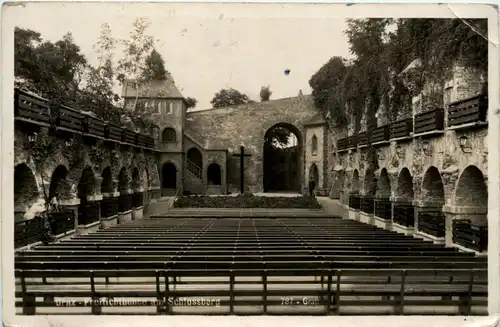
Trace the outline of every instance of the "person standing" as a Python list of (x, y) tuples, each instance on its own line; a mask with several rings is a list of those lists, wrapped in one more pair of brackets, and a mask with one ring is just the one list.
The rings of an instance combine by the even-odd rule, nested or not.
[(309, 184), (309, 195), (312, 197), (314, 197), (314, 191), (316, 183), (313, 177), (311, 176), (310, 175)]

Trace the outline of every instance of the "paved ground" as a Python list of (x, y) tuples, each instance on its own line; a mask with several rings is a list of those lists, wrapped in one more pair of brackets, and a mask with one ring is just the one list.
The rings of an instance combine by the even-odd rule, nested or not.
[[(165, 197), (154, 203), (149, 205), (144, 214), (144, 218), (155, 217), (200, 217), (209, 215), (223, 217), (271, 217), (279, 215), (285, 215), (289, 217), (316, 217), (335, 216), (348, 217), (348, 210), (338, 202), (340, 201), (331, 199), (327, 197), (316, 197), (323, 207), (322, 209), (278, 208), (187, 208), (173, 208), (169, 207), (173, 199), (172, 197)], [(300, 196), (300, 194), (290, 193), (256, 193), (257, 196), (279, 197), (277, 196), (293, 197)]]
[[(340, 204), (339, 200), (334, 200), (327, 197), (317, 197), (318, 201), (323, 207), (322, 209), (278, 208), (187, 208), (170, 208), (173, 198), (171, 197), (160, 198), (159, 201), (148, 206), (143, 217), (202, 217), (206, 215), (224, 217), (271, 217), (279, 215), (281, 216), (285, 215), (289, 217), (301, 217), (305, 218), (316, 217), (336, 216), (347, 217), (348, 213), (346, 208)], [(300, 194), (288, 193), (257, 193), (256, 196), (272, 196), (276, 197), (281, 196), (291, 197), (300, 196)]]

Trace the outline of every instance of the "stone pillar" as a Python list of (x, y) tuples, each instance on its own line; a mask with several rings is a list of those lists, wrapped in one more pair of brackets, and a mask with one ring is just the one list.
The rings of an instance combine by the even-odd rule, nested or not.
[(104, 208), (104, 206), (107, 208), (111, 208), (111, 214), (106, 216), (101, 213), (100, 218), (101, 228), (105, 229), (117, 225), (118, 221), (118, 215), (117, 211), (118, 209), (117, 204), (118, 206), (118, 200), (120, 193), (118, 192), (112, 192), (108, 193), (102, 193), (102, 199), (100, 205), (101, 212)]
[(143, 194), (144, 190), (145, 189), (141, 188), (134, 191), (134, 197), (140, 197), (141, 201), (140, 200), (140, 205), (137, 205), (136, 200), (136, 198), (133, 199), (134, 204), (132, 210), (132, 220), (136, 220), (144, 218), (143, 217), (143, 211), (144, 207), (143, 202), (144, 201)]
[(360, 194), (361, 208), (359, 216), (359, 220), (364, 223), (369, 224), (375, 224), (374, 219), (374, 210), (371, 210), (371, 212), (367, 212), (363, 211), (363, 201), (374, 201), (374, 196), (370, 194), (368, 194), (364, 189)]
[[(392, 203), (392, 230), (406, 235), (413, 235), (415, 231), (415, 210), (412, 203), (413, 199), (404, 197), (393, 196), (392, 195), (390, 199)], [(408, 215), (411, 215), (413, 219), (413, 223), (407, 223), (406, 225), (398, 222), (395, 218), (396, 213), (395, 210), (402, 211), (400, 210), (406, 211), (405, 217), (409, 220), (411, 221), (411, 217), (408, 219)]]
[(96, 231), (101, 228), (101, 224), (100, 205), (99, 207), (100, 202), (103, 198), (103, 196), (99, 194), (100, 195), (91, 195), (87, 197), (87, 200), (89, 204), (98, 204), (97, 211), (97, 220), (91, 223), (87, 224), (86, 225), (80, 222), (79, 223), (77, 227), (76, 232), (78, 235), (83, 235), (91, 233)]
[(64, 211), (71, 212), (73, 217), (73, 225), (72, 229), (64, 233), (65, 234), (58, 237), (60, 238), (73, 234), (72, 230), (73, 231), (75, 232), (77, 231), (78, 221), (78, 208), (80, 204), (80, 199), (76, 198), (64, 199), (60, 200), (59, 203), (59, 207)]
[(123, 190), (119, 192), (119, 201), (123, 201), (122, 207), (124, 205), (130, 206), (130, 209), (126, 208), (127, 209), (120, 208), (121, 205), (119, 203), (118, 216), (118, 223), (121, 224), (127, 223), (132, 221), (132, 203), (128, 202), (132, 200), (133, 192), (133, 190), (129, 189), (125, 190)]
[(95, 186), (94, 187), (94, 195), (98, 195), (101, 194), (101, 190), (103, 178), (99, 175), (94, 175)]
[(455, 246), (462, 250), (469, 252), (475, 252), (474, 250), (468, 249), (453, 242), (453, 220), (466, 219), (470, 220), (472, 224), (479, 226), (487, 226), (487, 216), (488, 212), (487, 208), (477, 207), (470, 207), (451, 205), (444, 205), (443, 210), (446, 220), (446, 227), (445, 244), (450, 247)]
[(459, 169), (456, 165), (451, 165), (442, 171), (441, 174), (443, 183), (444, 193), (446, 201), (445, 205), (451, 205), (453, 201), (455, 186), (456, 188), (456, 183), (459, 177)]

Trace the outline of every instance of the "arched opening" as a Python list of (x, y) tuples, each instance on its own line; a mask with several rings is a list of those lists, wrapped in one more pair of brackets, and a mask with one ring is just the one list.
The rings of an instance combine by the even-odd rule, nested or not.
[(374, 173), (372, 169), (367, 169), (365, 173), (364, 181), (363, 182), (363, 186), (364, 192), (366, 196), (374, 196), (376, 192), (377, 182), (377, 180)]
[(106, 193), (110, 193), (114, 192), (112, 182), (112, 174), (111, 169), (110, 167), (106, 167), (103, 171), (101, 175), (102, 179), (101, 188), (101, 192), (102, 194)]
[(395, 200), (393, 204), (393, 219), (396, 224), (403, 226), (414, 228), (415, 222), (415, 211), (412, 202), (414, 196), (413, 183), (413, 179), (410, 172), (407, 168), (403, 168), (400, 172), (398, 176), (395, 194)]
[(436, 167), (431, 166), (426, 172), (422, 184), (422, 200), (435, 203), (437, 207), (444, 205), (445, 201), (444, 193), (444, 189), (440, 173)]
[(125, 193), (128, 191), (129, 185), (129, 180), (130, 182), (129, 176), (126, 169), (124, 168), (123, 167), (120, 171), (118, 178), (118, 191), (121, 193)]
[(299, 129), (290, 124), (284, 123), (280, 123), (273, 126), (266, 131), (264, 135), (263, 150), (263, 188), (264, 192), (271, 192), (275, 191), (286, 192), (301, 192), (302, 183), (303, 167), (302, 137)]
[(455, 203), (460, 206), (477, 207), (487, 208), (488, 204), (488, 192), (484, 177), (480, 169), (471, 165), (466, 168), (461, 175), (455, 192)]
[(381, 170), (380, 176), (377, 182), (376, 187), (376, 193), (377, 198), (381, 198), (388, 199), (391, 195), (391, 189), (390, 182), (387, 170), (385, 168)]
[(406, 200), (411, 201), (412, 200), (414, 196), (413, 183), (413, 179), (408, 169), (407, 168), (403, 168), (400, 172), (398, 178), (396, 190), (396, 195), (398, 198), (402, 198)]
[(59, 194), (59, 196), (64, 195), (67, 190), (67, 186), (68, 182), (66, 179), (68, 171), (66, 167), (62, 165), (58, 165), (60, 166), (57, 166), (52, 175), (49, 190), (49, 196), (48, 201), (49, 201), (57, 194)]
[(318, 185), (319, 181), (319, 171), (315, 163), (312, 163), (309, 169), (309, 179), (311, 179), (315, 181), (316, 185)]
[(207, 183), (210, 185), (221, 185), (221, 169), (219, 165), (215, 163), (213, 163), (208, 166), (207, 171)]
[(375, 197), (376, 195), (375, 204), (375, 216), (379, 217), (386, 220), (392, 220), (392, 205), (390, 201), (391, 191), (390, 181), (387, 170), (383, 168), (380, 173), (380, 177), (377, 181), (376, 186)]
[(359, 173), (357, 169), (355, 170), (354, 170), (352, 179), (351, 183), (350, 192), (352, 194), (359, 194), (360, 184), (359, 177)]
[(80, 200), (80, 204), (78, 208), (78, 225), (86, 225), (94, 222), (99, 219), (99, 208), (98, 203), (88, 201), (88, 197), (94, 193), (95, 187), (95, 181), (94, 174), (91, 168), (87, 166), (83, 171), (78, 184), (77, 189), (78, 196)]
[(177, 170), (176, 166), (172, 163), (168, 162), (162, 165), (162, 189), (166, 189), (175, 190), (177, 187)]
[(187, 153), (187, 158), (191, 163), (195, 164), (198, 168), (202, 169), (203, 167), (203, 161), (201, 152), (196, 148), (194, 147), (192, 148), (190, 148)]
[(464, 214), (455, 217), (452, 225), (453, 231), (453, 241), (454, 243), (479, 252), (486, 252), (488, 249), (488, 215), (488, 191), (484, 176), (480, 169), (470, 164), (461, 174), (455, 192), (455, 203), (461, 210)]
[(77, 187), (78, 196), (80, 200), (81, 203), (86, 203), (87, 201), (87, 197), (93, 194), (95, 189), (95, 181), (94, 174), (91, 168), (87, 166), (83, 171)]
[(348, 204), (350, 208), (354, 209), (359, 210), (361, 205), (359, 191), (360, 193), (360, 187), (359, 174), (358, 170), (354, 170), (350, 181), (349, 178), (346, 178), (345, 185), (345, 189), (347, 193), (344, 203)]
[(318, 145), (318, 140), (316, 135), (314, 135), (312, 136), (311, 145), (311, 151), (312, 155), (317, 155)]
[(172, 127), (168, 127), (164, 129), (162, 133), (162, 141), (165, 143), (175, 143), (177, 139), (176, 137), (176, 133), (175, 129), (171, 128)]
[(34, 175), (31, 169), (27, 165), (23, 163), (15, 166), (14, 175), (14, 190), (15, 220), (18, 221), (23, 219), (25, 214), (37, 200), (39, 195), (36, 180)]
[(445, 218), (442, 211), (442, 207), (445, 202), (444, 189), (440, 173), (436, 167), (431, 166), (424, 175), (422, 186), (422, 195), (421, 197), (425, 204), (425, 210), (419, 210), (418, 215), (418, 230), (424, 233), (437, 237), (445, 237)]

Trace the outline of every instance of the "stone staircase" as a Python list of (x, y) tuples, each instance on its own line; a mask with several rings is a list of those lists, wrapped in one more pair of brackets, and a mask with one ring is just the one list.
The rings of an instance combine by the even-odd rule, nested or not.
[(193, 162), (186, 158), (186, 171), (187, 171), (184, 190), (186, 193), (195, 194), (203, 194), (207, 191), (203, 182), (202, 168)]

